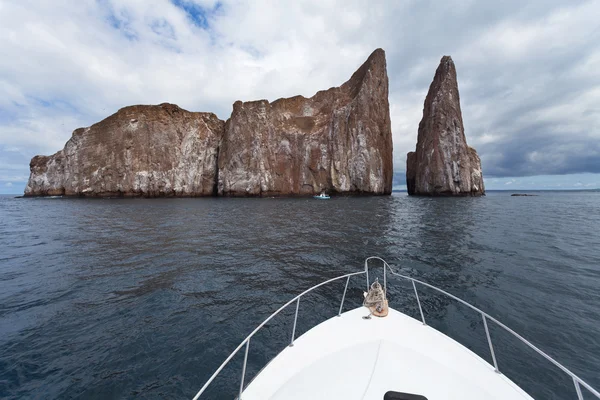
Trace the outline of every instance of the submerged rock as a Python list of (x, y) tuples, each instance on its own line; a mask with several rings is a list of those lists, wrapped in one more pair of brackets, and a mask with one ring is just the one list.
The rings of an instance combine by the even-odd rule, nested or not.
[(206, 196), (211, 195), (240, 196), (309, 195), (323, 191), (343, 193), (390, 194), (392, 187), (392, 140), (388, 99), (388, 83), (384, 50), (379, 49), (374, 51), (363, 65), (340, 87), (319, 92), (309, 99), (300, 96), (274, 101), (235, 102), (230, 120), (223, 122), (211, 113), (190, 112), (171, 104), (127, 107), (91, 127), (76, 130), (64, 149), (51, 156), (35, 156), (30, 163), (30, 178), (25, 190), (25, 196), (51, 196), (55, 195), (109, 197), (116, 196)]
[(419, 125), (416, 151), (408, 153), (406, 175), (408, 195), (452, 196), (471, 195), (477, 196), (485, 194), (480, 158), (474, 149), (468, 146), (465, 138), (455, 66), (450, 56), (444, 56), (441, 60), (429, 89), (424, 106), (423, 117)]

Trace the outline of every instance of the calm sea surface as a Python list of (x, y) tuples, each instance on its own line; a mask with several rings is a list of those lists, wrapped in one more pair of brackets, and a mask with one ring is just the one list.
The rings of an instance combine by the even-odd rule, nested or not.
[[(537, 197), (510, 197), (510, 193), (496, 192), (482, 198), (410, 198), (401, 192), (389, 197), (338, 198), (327, 201), (308, 199), (18, 199), (0, 195), (0, 398), (27, 399), (191, 398), (219, 365), (246, 335), (274, 310), (301, 291), (328, 278), (362, 269), (364, 257), (377, 254), (388, 261), (395, 269), (441, 287), (483, 309), (524, 336), (594, 386), (600, 389), (600, 192), (543, 192)], [(492, 323), (491, 330), (500, 369), (537, 399), (576, 399), (572, 380)], [(466, 307), (424, 288), (420, 291), (428, 323), (455, 338), (489, 361), (490, 357), (481, 318)], [(290, 340), (293, 308), (277, 317), (251, 341), (247, 382)], [(301, 301), (298, 334), (336, 314), (344, 284), (343, 280), (318, 290)], [(233, 399), (238, 388), (242, 352), (214, 383), (208, 399)], [(411, 286), (394, 278), (389, 278), (390, 305), (415, 317), (419, 315)], [(363, 276), (351, 279), (345, 309), (359, 306), (365, 284)]]

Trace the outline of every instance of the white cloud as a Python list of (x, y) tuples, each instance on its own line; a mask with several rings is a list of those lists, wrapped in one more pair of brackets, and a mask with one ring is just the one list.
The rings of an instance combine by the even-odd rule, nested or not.
[[(0, 175), (25, 177), (29, 160), (36, 153), (50, 154), (60, 149), (76, 127), (91, 125), (127, 104), (172, 102), (191, 110), (214, 112), (227, 119), (234, 101), (313, 95), (316, 91), (343, 84), (374, 48), (383, 47), (388, 56), (395, 170), (403, 171), (407, 152), (414, 148), (425, 95), (441, 55), (451, 54), (457, 65), (466, 132), (469, 143), (479, 150), (485, 172), (529, 174), (541, 173), (554, 164), (557, 172), (600, 170), (600, 160), (593, 145), (600, 136), (600, 48), (600, 31), (595, 20), (600, 13), (600, 3), (595, 1), (566, 3), (556, 0), (538, 0), (524, 5), (515, 0), (500, 4), (484, 2), (370, 2), (354, 0), (312, 0), (287, 2), (228, 0), (179, 0), (180, 7), (167, 0), (114, 0), (74, 2), (65, 0), (49, 2), (0, 0), (0, 117), (0, 146), (20, 149), (12, 155), (0, 148), (0, 157), (21, 166), (18, 175), (0, 167)], [(571, 164), (582, 147), (588, 160), (579, 167)], [(514, 145), (534, 135), (530, 143)], [(512, 160), (517, 152), (522, 160)]]
[(13, 183), (11, 182), (7, 182), (6, 184), (5, 182), (5, 187), (13, 187)]

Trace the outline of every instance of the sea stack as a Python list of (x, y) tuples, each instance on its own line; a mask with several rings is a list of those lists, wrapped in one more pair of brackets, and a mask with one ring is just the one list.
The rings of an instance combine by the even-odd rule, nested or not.
[(76, 129), (63, 149), (51, 156), (36, 156), (31, 160), (29, 181), (25, 189), (25, 196), (44, 196), (51, 195), (105, 197), (209, 196), (216, 193), (216, 166), (218, 147), (224, 127), (224, 121), (219, 120), (215, 114), (186, 111), (173, 104), (164, 103), (156, 106), (139, 105), (122, 108), (116, 113), (90, 127)]
[(310, 195), (324, 191), (329, 193), (390, 194), (392, 187), (392, 140), (388, 98), (388, 82), (384, 50), (376, 49), (349, 80), (341, 86), (318, 92), (311, 98), (299, 96), (277, 100), (271, 103), (266, 100), (234, 103), (231, 117), (226, 125), (223, 142), (219, 155), (219, 194), (229, 196), (255, 196)]
[(485, 193), (480, 159), (475, 150), (467, 145), (461, 112), (456, 70), (454, 63), (450, 56), (443, 56), (437, 69), (425, 100), (422, 119), (419, 125), (416, 152), (408, 152), (406, 176), (408, 195), (443, 196), (479, 196)]
[(345, 84), (319, 92), (309, 99), (299, 96), (273, 101), (234, 102), (232, 116), (225, 122), (212, 113), (190, 112), (171, 104), (126, 107), (91, 127), (77, 129), (62, 150), (51, 156), (35, 156), (30, 163), (30, 176), (24, 196), (44, 196), (53, 195), (98, 197), (223, 196), (309, 196), (324, 191), (334, 194), (390, 194), (392, 187), (392, 140), (388, 96), (388, 81), (384, 51), (377, 48)]

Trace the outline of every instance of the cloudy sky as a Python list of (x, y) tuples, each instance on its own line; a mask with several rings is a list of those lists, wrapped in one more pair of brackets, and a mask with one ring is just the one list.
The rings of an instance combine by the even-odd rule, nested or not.
[(387, 55), (394, 150), (394, 168), (399, 177), (404, 174), (406, 153), (414, 149), (424, 98), (441, 56), (451, 54), (457, 67), (467, 141), (480, 152), (487, 189), (543, 188), (600, 188), (600, 1), (510, 0), (499, 2), (467, 0), (428, 1), (424, 0), (372, 1), (337, 0), (279, 1), (253, 0), (77, 0), (0, 0), (0, 193), (22, 193), (28, 174), (29, 159), (36, 154), (51, 154), (62, 148), (75, 128), (93, 124), (126, 105), (171, 102), (191, 111), (212, 111), (226, 120), (235, 100), (275, 99), (300, 94), (309, 97), (319, 90), (342, 84), (375, 48), (382, 47)]

